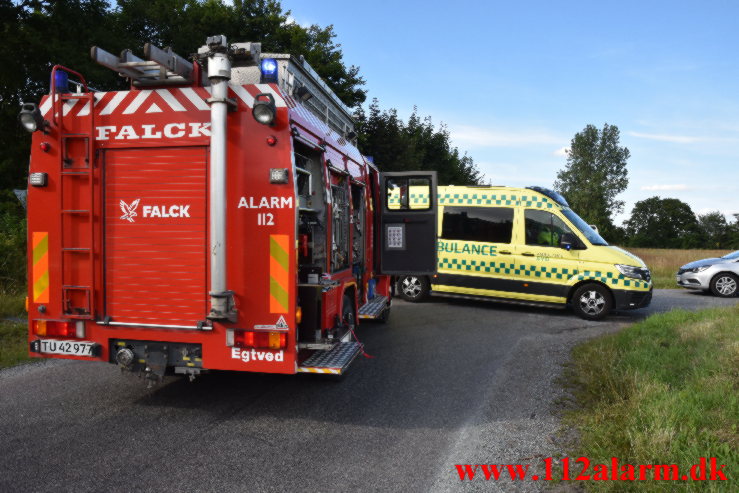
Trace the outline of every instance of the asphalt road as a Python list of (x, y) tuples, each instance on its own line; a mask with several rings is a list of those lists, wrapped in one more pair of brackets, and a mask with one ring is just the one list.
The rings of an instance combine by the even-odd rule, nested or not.
[(153, 388), (107, 364), (56, 361), (0, 370), (0, 491), (373, 491), (540, 490), (546, 482), (459, 483), (454, 463), (531, 463), (534, 469), (541, 458), (558, 452), (556, 402), (562, 393), (555, 381), (572, 345), (589, 337), (615, 330), (646, 315), (676, 307), (692, 309), (736, 303), (686, 291), (657, 291), (651, 308), (618, 314), (601, 323), (585, 322), (566, 311), (525, 308), (490, 303), (441, 300), (415, 305), (396, 300), (389, 324), (364, 324), (357, 333), (374, 359), (359, 358), (342, 381), (312, 375), (289, 376), (219, 373), (203, 376), (192, 383), (174, 377)]

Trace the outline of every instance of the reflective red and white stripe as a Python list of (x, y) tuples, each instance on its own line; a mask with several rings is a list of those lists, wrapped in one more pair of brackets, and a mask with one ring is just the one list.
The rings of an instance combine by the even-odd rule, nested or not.
[(326, 368), (304, 367), (298, 367), (298, 373), (303, 373), (326, 374), (330, 374), (341, 375), (342, 372), (342, 368)]
[[(96, 113), (101, 116), (114, 115), (130, 115), (160, 113), (167, 111), (180, 112), (206, 111), (210, 109), (207, 101), (210, 96), (210, 87), (203, 88), (197, 87), (150, 89), (134, 91), (104, 92), (94, 93)], [(261, 93), (267, 93), (273, 95), (276, 107), (286, 107), (286, 103), (276, 86), (268, 84), (258, 84), (245, 86), (233, 85), (229, 86), (229, 96), (248, 108), (253, 107), (255, 96)], [(80, 99), (70, 99), (64, 102), (63, 115), (86, 116), (90, 113), (90, 103), (80, 104)], [(45, 96), (39, 109), (44, 117), (48, 115), (52, 106), (51, 96)]]

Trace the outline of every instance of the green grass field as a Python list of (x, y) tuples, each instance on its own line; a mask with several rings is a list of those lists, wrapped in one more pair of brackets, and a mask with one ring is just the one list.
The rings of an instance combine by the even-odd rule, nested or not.
[(624, 248), (642, 259), (647, 265), (650, 268), (655, 288), (664, 289), (679, 288), (675, 281), (675, 275), (677, 271), (681, 266), (693, 261), (713, 257), (720, 257), (732, 252), (729, 250), (690, 250), (668, 249), (634, 248)]
[(26, 315), (24, 307), (24, 303), (25, 295), (20, 295), (0, 294), (0, 368), (11, 366), (30, 359), (28, 355), (27, 332), (27, 323), (25, 321), (19, 321), (16, 319), (25, 319)]
[(618, 333), (590, 341), (575, 348), (572, 361), (564, 376), (575, 397), (577, 409), (566, 414), (564, 423), (578, 431), (579, 443), (569, 456), (586, 456), (594, 463), (610, 463), (611, 457), (618, 457), (621, 464), (678, 464), (682, 473), (702, 457), (717, 457), (720, 464), (728, 464), (724, 470), (730, 482), (637, 481), (633, 483), (618, 481), (594, 481), (586, 484), (588, 490), (599, 491), (733, 491), (739, 472), (739, 321), (739, 305), (731, 307), (692, 312), (677, 310), (653, 316)]

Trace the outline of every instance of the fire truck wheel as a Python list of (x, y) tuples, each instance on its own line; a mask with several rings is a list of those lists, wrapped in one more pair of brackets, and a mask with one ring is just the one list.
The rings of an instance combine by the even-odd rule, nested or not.
[(399, 278), (397, 288), (398, 293), (401, 298), (407, 301), (414, 302), (419, 302), (425, 300), (429, 294), (430, 286), (428, 279), (424, 276), (411, 276), (403, 276)]
[(388, 322), (390, 315), (390, 307), (387, 307), (377, 319), (378, 322), (383, 324)]
[[(356, 319), (354, 311), (354, 304), (351, 297), (347, 295), (343, 296), (342, 309), (342, 321), (343, 325), (349, 328), (353, 331), (356, 329)], [(352, 339), (354, 336), (352, 333)]]

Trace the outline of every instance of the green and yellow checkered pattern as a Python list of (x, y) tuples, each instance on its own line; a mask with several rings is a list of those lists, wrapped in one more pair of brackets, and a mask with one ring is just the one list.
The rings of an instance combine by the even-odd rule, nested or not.
[(523, 275), (529, 277), (535, 277), (547, 279), (568, 280), (573, 276), (578, 274), (578, 270), (574, 269), (557, 267), (549, 267), (538, 265), (520, 265), (516, 270), (516, 275)]
[(467, 272), (479, 272), (503, 274), (532, 277), (537, 277), (547, 279), (568, 279), (579, 272), (573, 269), (553, 267), (552, 268), (536, 265), (521, 265), (517, 267), (512, 263), (462, 259), (439, 257), (438, 265), (439, 269), (457, 270)]
[(649, 288), (649, 283), (624, 276), (623, 274), (610, 272), (592, 271), (586, 270), (576, 277), (576, 282), (583, 280), (597, 280), (607, 285), (628, 287), (644, 289)]
[[(411, 193), (409, 199), (410, 203), (409, 204), (409, 209), (427, 209), (429, 206), (429, 195), (420, 193)], [(391, 209), (398, 209), (400, 205), (400, 197), (397, 192), (390, 195), (388, 199), (388, 207)]]
[(469, 205), (492, 206), (521, 206), (537, 208), (554, 208), (554, 202), (544, 196), (534, 195), (520, 195), (509, 193), (502, 194), (490, 192), (481, 191), (473, 193), (464, 193), (446, 192), (439, 195), (439, 205)]
[[(456, 206), (462, 205), (483, 206), (521, 206), (533, 208), (543, 208), (550, 209), (555, 207), (555, 203), (551, 200), (543, 195), (531, 194), (520, 195), (516, 193), (500, 193), (496, 191), (489, 191), (482, 190), (475, 192), (459, 192), (447, 191), (439, 194), (439, 205)], [(409, 199), (410, 208), (419, 208), (419, 206), (427, 207), (429, 202), (429, 197), (428, 193), (415, 193), (411, 192)], [(388, 198), (388, 205), (392, 207), (399, 205), (399, 194), (396, 189)]]
[(515, 269), (512, 263), (462, 259), (439, 257), (438, 265), (439, 269), (443, 269), (456, 270), (470, 272), (482, 272), (486, 273), (511, 274)]
[(520, 265), (516, 267), (514, 263), (460, 259), (444, 257), (439, 257), (438, 266), (440, 270), (454, 270), (462, 272), (474, 272), (502, 274), (528, 277), (533, 278), (571, 281), (567, 284), (574, 284), (583, 280), (596, 280), (613, 287), (625, 287), (645, 289), (649, 287), (648, 283), (610, 272), (591, 271), (587, 270), (581, 272), (576, 269), (535, 265)]

